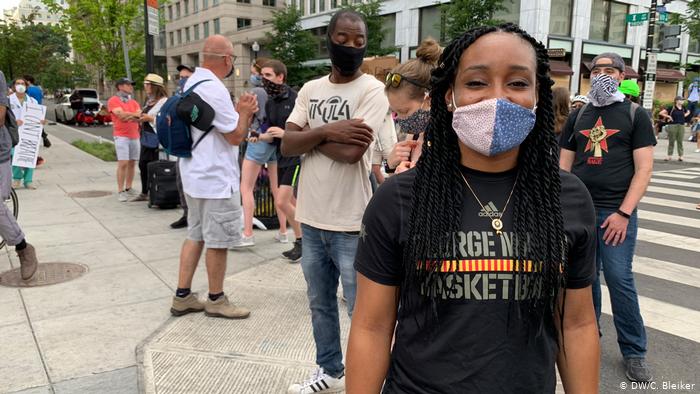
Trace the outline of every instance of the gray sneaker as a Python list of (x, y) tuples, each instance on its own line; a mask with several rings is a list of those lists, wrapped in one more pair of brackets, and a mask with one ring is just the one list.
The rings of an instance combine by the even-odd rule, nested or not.
[(31, 244), (27, 244), (26, 248), (22, 250), (16, 251), (20, 262), (20, 268), (21, 278), (24, 280), (28, 280), (33, 277), (37, 270), (38, 264), (38, 260), (36, 254), (35, 248)]
[(237, 306), (229, 302), (228, 297), (224, 295), (213, 301), (207, 298), (205, 305), (205, 315), (212, 317), (220, 317), (234, 319), (245, 319), (250, 315), (250, 311), (246, 308)]
[(197, 292), (193, 292), (185, 297), (174, 296), (172, 305), (170, 311), (172, 315), (177, 316), (181, 316), (190, 313), (203, 311), (205, 308), (204, 304), (200, 301)]
[(626, 375), (629, 380), (633, 382), (650, 382), (653, 378), (651, 371), (644, 358), (630, 358), (625, 360), (626, 370)]

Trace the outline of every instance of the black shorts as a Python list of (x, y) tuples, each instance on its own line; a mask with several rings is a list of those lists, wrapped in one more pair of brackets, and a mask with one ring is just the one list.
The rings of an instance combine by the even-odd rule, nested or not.
[(278, 180), (279, 186), (288, 186), (295, 187), (298, 185), (298, 181), (300, 169), (300, 165), (293, 165), (293, 166), (278, 168)]

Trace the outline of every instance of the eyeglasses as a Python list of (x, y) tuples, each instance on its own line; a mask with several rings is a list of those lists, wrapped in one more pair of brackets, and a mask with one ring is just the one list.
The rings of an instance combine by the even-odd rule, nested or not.
[(412, 79), (406, 77), (398, 73), (391, 73), (391, 72), (387, 74), (385, 81), (385, 86), (388, 87), (390, 86), (394, 88), (398, 88), (403, 80), (421, 88), (428, 89), (428, 87), (419, 82)]
[(217, 53), (203, 52), (204, 55), (213, 56), (225, 57), (230, 56), (232, 60), (234, 63), (237, 58), (234, 54), (223, 54)]

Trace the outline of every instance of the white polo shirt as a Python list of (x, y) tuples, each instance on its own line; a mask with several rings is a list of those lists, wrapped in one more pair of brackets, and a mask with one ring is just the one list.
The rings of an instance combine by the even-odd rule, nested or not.
[[(198, 85), (194, 91), (215, 110), (215, 115), (213, 123), (214, 127), (201, 141), (192, 152), (192, 157), (179, 159), (179, 164), (184, 192), (193, 198), (212, 199), (219, 199), (230, 198), (232, 194), (239, 191), (240, 185), (240, 171), (238, 163), (238, 146), (231, 146), (222, 134), (233, 132), (236, 128), (238, 121), (238, 114), (234, 108), (229, 92), (221, 80), (208, 69), (197, 67), (193, 75), (189, 77), (184, 88), (186, 90), (201, 80), (211, 80)], [(203, 135), (203, 131), (191, 126), (192, 137), (195, 142)]]

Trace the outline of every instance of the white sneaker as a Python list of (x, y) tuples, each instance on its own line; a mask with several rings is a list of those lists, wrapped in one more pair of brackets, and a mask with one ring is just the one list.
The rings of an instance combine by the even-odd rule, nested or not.
[(239, 249), (244, 248), (251, 247), (255, 245), (255, 239), (254, 235), (253, 235), (249, 237), (242, 235), (241, 240), (235, 245), (230, 248), (233, 249)]
[(139, 193), (133, 187), (126, 191), (126, 192), (129, 197), (137, 196)]
[(339, 378), (334, 378), (324, 372), (323, 368), (320, 367), (311, 374), (309, 379), (300, 384), (294, 384), (289, 387), (287, 393), (290, 394), (303, 394), (326, 393), (339, 393), (344, 391), (345, 387), (345, 377), (344, 372)]
[(288, 238), (287, 233), (279, 233), (279, 232), (275, 235), (274, 239), (281, 243), (287, 243), (289, 242)]
[(123, 191), (118, 193), (118, 201), (121, 202), (127, 202), (129, 197), (128, 193), (125, 191)]

